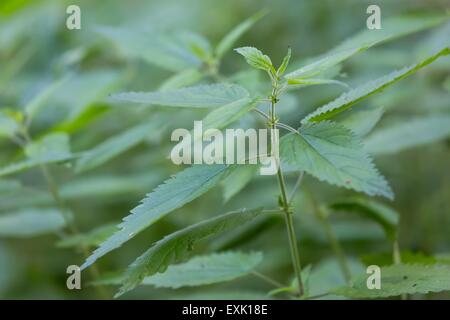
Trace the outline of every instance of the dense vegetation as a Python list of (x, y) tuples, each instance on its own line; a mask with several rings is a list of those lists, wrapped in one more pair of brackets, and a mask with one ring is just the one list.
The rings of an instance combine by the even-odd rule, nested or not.
[[(136, 1), (130, 6), (121, 1), (96, 2), (78, 1), (82, 14), (82, 30), (68, 30), (65, 24), (67, 3), (60, 1), (14, 1), (0, 3), (0, 298), (165, 298), (254, 299), (403, 298), (448, 298), (450, 289), (450, 178), (449, 174), (450, 98), (450, 18), (447, 1), (397, 1), (378, 1), (382, 11), (382, 30), (366, 29), (366, 1), (305, 1), (285, 0), (278, 3), (186, 1)], [(194, 120), (202, 120), (205, 128), (279, 128), (281, 169), (274, 175), (260, 175), (258, 164), (212, 164), (174, 165), (168, 156), (176, 143), (171, 141), (171, 132), (177, 128), (193, 129)], [(67, 266), (81, 265), (83, 290), (66, 289)], [(381, 266), (381, 290), (368, 290), (366, 266)]]

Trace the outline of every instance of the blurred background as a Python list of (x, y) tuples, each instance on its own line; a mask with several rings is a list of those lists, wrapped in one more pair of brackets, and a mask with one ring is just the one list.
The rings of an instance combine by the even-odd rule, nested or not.
[[(133, 105), (123, 106), (112, 104), (107, 97), (114, 92), (155, 90), (183, 68), (190, 58), (170, 60), (155, 48), (166, 40), (163, 36), (194, 32), (216, 45), (224, 35), (243, 20), (264, 9), (269, 12), (239, 39), (235, 47), (248, 45), (258, 47), (278, 65), (289, 47), (293, 48), (292, 64), (300, 64), (309, 58), (327, 52), (366, 27), (367, 5), (377, 4), (381, 7), (382, 21), (401, 15), (445, 14), (450, 8), (449, 0), (420, 0), (374, 1), (348, 0), (210, 1), (206, 0), (124, 1), (52, 1), (2, 0), (0, 4), (0, 109), (19, 118), (23, 109), (41, 95), (42, 103), (29, 129), (33, 140), (53, 132), (61, 132), (70, 136), (70, 147), (73, 153), (89, 150), (107, 139), (145, 121), (154, 123), (151, 133), (120, 154), (97, 165), (77, 170), (70, 163), (50, 165), (55, 181), (81, 232), (85, 234), (102, 227), (87, 244), (91, 249), (109, 234), (116, 224), (153, 188), (180, 169), (166, 158), (171, 147), (170, 132), (174, 128), (191, 126), (193, 120), (202, 118), (203, 111), (165, 111)], [(400, 214), (399, 243), (405, 258), (420, 262), (450, 261), (450, 141), (444, 127), (431, 141), (398, 147), (394, 151), (375, 153), (375, 162), (392, 186), (397, 198), (392, 202), (382, 201)], [(84, 299), (99, 298), (96, 288), (87, 284), (93, 279), (89, 273), (83, 273), (83, 291), (66, 289), (66, 266), (84, 262), (83, 252), (69, 241), (63, 241), (55, 230), (34, 234), (16, 234), (0, 227), (0, 299)], [(119, 249), (107, 255), (97, 263), (102, 276), (123, 269), (154, 242), (169, 233), (203, 219), (234, 209), (264, 205), (272, 208), (277, 202), (277, 182), (270, 177), (256, 177), (225, 202), (222, 188), (218, 187), (149, 228)], [(376, 130), (430, 116), (450, 117), (450, 59), (445, 57), (416, 74), (364, 102), (375, 117), (381, 117)], [(343, 281), (325, 233), (313, 211), (317, 204), (327, 204), (356, 193), (333, 187), (306, 176), (302, 190), (296, 198), (296, 221), (303, 264), (312, 266), (311, 290), (317, 294)], [(336, 74), (336, 78), (353, 86), (416, 62), (433, 49), (450, 41), (450, 23), (442, 19), (420, 31), (373, 48), (345, 62)], [(200, 252), (231, 249), (264, 251), (265, 257), (260, 270), (287, 284), (291, 279), (291, 265), (283, 220), (267, 219), (253, 223), (243, 231), (228, 234), (196, 249)], [(343, 212), (332, 216), (331, 223), (356, 273), (361, 271), (366, 263), (389, 264), (391, 248), (379, 226), (371, 222)], [(54, 208), (55, 204), (40, 170), (31, 168), (0, 176), (0, 216)], [(128, 294), (125, 298), (262, 298), (271, 288), (255, 277), (249, 276), (232, 282), (190, 289), (167, 290), (143, 286)], [(343, 89), (337, 85), (309, 87), (290, 93), (284, 102), (280, 117), (292, 126), (297, 126), (302, 117), (340, 94)], [(219, 70), (221, 74), (253, 89), (266, 79), (257, 72), (241, 73), (250, 69), (241, 57), (230, 51), (222, 59)], [(16, 143), (0, 135), (0, 168), (22, 160), (26, 156)], [(66, 8), (70, 3), (81, 7), (82, 30), (67, 30), (66, 25)], [(173, 51), (177, 57), (183, 56), (182, 45), (174, 40)], [(429, 295), (435, 298), (450, 298), (447, 293)], [(41, 93), (60, 80), (56, 89)], [(384, 114), (377, 113), (377, 106), (383, 106)], [(192, 57), (190, 68), (199, 62)], [(288, 182), (292, 185), (296, 177), (289, 177)], [(254, 120), (242, 119), (249, 126)]]

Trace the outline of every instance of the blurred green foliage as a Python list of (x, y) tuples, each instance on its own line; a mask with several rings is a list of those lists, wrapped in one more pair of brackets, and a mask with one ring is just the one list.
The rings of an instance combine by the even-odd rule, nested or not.
[[(102, 297), (90, 281), (95, 280), (88, 272), (83, 272), (83, 291), (66, 289), (66, 267), (73, 264), (81, 265), (86, 258), (84, 249), (91, 251), (115, 231), (114, 225), (129, 213), (147, 193), (180, 169), (167, 158), (171, 148), (170, 133), (174, 128), (191, 128), (193, 120), (205, 118), (205, 109), (188, 110), (153, 106), (149, 108), (110, 100), (109, 95), (120, 92), (165, 90), (197, 83), (213, 83), (225, 76), (254, 93), (265, 92), (269, 89), (258, 71), (249, 71), (242, 58), (223, 43), (211, 56), (208, 41), (216, 46), (231, 29), (249, 17), (268, 10), (248, 25), (233, 47), (252, 46), (259, 48), (274, 61), (281, 62), (289, 46), (292, 51), (290, 71), (331, 49), (344, 49), (353, 43), (344, 41), (361, 31), (360, 38), (370, 41), (371, 33), (366, 28), (366, 6), (375, 3), (381, 6), (383, 21), (406, 15), (395, 27), (395, 32), (411, 34), (364, 51), (328, 71), (328, 77), (353, 87), (419, 61), (450, 43), (449, 1), (445, 0), (358, 1), (352, 0), (209, 1), (205, 0), (129, 1), (49, 1), (3, 0), (0, 4), (0, 298), (38, 298), (77, 299)], [(364, 197), (347, 204), (356, 192), (336, 188), (306, 176), (294, 200), (294, 214), (303, 265), (312, 267), (308, 278), (309, 294), (318, 295), (345, 283), (320, 214), (324, 212), (330, 228), (343, 247), (353, 275), (364, 273), (364, 264), (391, 264), (392, 228), (396, 228), (404, 262), (449, 264), (445, 256), (450, 250), (450, 94), (449, 89), (450, 57), (443, 57), (418, 73), (361, 103), (361, 108), (349, 109), (335, 119), (366, 138), (368, 150), (374, 153), (377, 166), (391, 184), (396, 196), (394, 202), (370, 203)], [(101, 278), (123, 269), (164, 235), (238, 208), (274, 207), (279, 193), (274, 177), (257, 176), (247, 168), (224, 181), (204, 195), (174, 212), (98, 262)], [(293, 276), (283, 221), (279, 217), (265, 216), (195, 247), (194, 254), (228, 250), (264, 252), (264, 256), (257, 270), (283, 283), (291, 283)], [(172, 290), (145, 285), (129, 293), (125, 298), (264, 298), (273, 287), (253, 273), (235, 281)], [(347, 89), (331, 84), (310, 86), (288, 93), (278, 105), (280, 119), (296, 128), (306, 115), (337, 97)], [(68, 4), (78, 4), (82, 11), (82, 30), (68, 30), (65, 25)], [(244, 116), (235, 126), (259, 125), (254, 117)], [(55, 186), (67, 208), (59, 208), (53, 196)], [(30, 137), (24, 137), (17, 123), (28, 124)], [(45, 170), (38, 170), (44, 160), (51, 172), (50, 185)], [(378, 216), (374, 207), (382, 205), (382, 211), (389, 216)], [(399, 214), (399, 221), (392, 222), (391, 210)], [(296, 176), (288, 175), (288, 186), (294, 185)], [(448, 292), (426, 297), (449, 298)], [(49, 220), (41, 229), (35, 219)], [(76, 221), (76, 235), (67, 227)], [(57, 213), (63, 210), (64, 222)], [(417, 16), (423, 25), (413, 22)], [(356, 210), (364, 215), (348, 214)], [(229, 272), (240, 275), (241, 269)], [(114, 291), (108, 287), (108, 298)], [(387, 241), (383, 231), (390, 234)]]

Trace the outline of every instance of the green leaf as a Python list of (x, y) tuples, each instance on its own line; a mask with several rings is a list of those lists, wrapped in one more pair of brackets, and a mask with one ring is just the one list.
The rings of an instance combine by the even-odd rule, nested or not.
[(288, 81), (288, 84), (295, 84), (300, 82), (305, 79), (313, 77), (338, 64), (356, 54), (366, 50), (368, 46), (358, 47), (345, 50), (337, 52), (333, 52), (325, 55), (306, 65), (296, 70), (285, 75), (285, 77)]
[(31, 121), (47, 104), (50, 96), (60, 88), (61, 88), (64, 83), (67, 82), (70, 77), (71, 76), (67, 76), (57, 81), (56, 81), (50, 85), (41, 92), (36, 95), (25, 107), (25, 112), (28, 118), (26, 120)]
[(368, 134), (375, 126), (381, 118), (384, 112), (384, 108), (381, 106), (369, 106), (364, 108), (358, 109), (356, 108), (347, 110), (335, 116), (333, 120), (354, 132), (358, 136), (362, 137)]
[(258, 70), (254, 69), (246, 69), (248, 70), (237, 72), (229, 77), (230, 82), (238, 84), (244, 87), (249, 91), (252, 96), (262, 96), (267, 89), (267, 83), (263, 83), (261, 74)]
[(88, 106), (78, 114), (79, 113), (74, 113), (74, 118), (63, 121), (54, 126), (52, 130), (55, 131), (61, 131), (70, 134), (77, 133), (102, 116), (106, 115), (107, 112), (111, 110), (110, 106), (105, 103), (95, 103)]
[(195, 165), (187, 169), (178, 173), (173, 177), (167, 180), (144, 198), (139, 206), (131, 210), (131, 215), (125, 217), (119, 226), (119, 231), (114, 234), (107, 240), (96, 250), (92, 254), (81, 267), (82, 270), (89, 266), (99, 258), (111, 251), (119, 247), (137, 234), (157, 221), (172, 211), (178, 208), (200, 196), (209, 190), (231, 171), (231, 167), (224, 165)]
[(399, 296), (403, 294), (426, 294), (430, 292), (450, 291), (450, 267), (442, 265), (399, 264), (381, 268), (381, 289), (373, 289), (371, 290), (367, 288), (367, 279), (370, 275), (364, 274), (354, 278), (352, 287), (340, 287), (330, 290), (335, 294), (353, 298), (382, 298), (395, 296)]
[(30, 159), (40, 159), (41, 161), (45, 161), (48, 159), (54, 159), (70, 157), (71, 155), (69, 141), (69, 136), (63, 133), (53, 133), (48, 135), (47, 135), (39, 141), (28, 144), (25, 148), (25, 152)]
[(276, 72), (273, 66), (270, 58), (266, 55), (265, 55), (259, 50), (253, 47), (241, 47), (234, 50), (243, 56), (246, 60), (248, 64), (257, 69), (260, 69), (268, 72), (275, 75)]
[(0, 179), (0, 194), (4, 193), (13, 192), (19, 191), (22, 187), (21, 182), (17, 180), (9, 179)]
[(375, 154), (392, 154), (403, 150), (438, 141), (450, 136), (450, 115), (433, 115), (424, 117), (412, 119), (402, 123), (397, 124), (377, 130), (365, 139), (365, 149), (369, 152)]
[(263, 10), (245, 20), (238, 25), (229, 32), (219, 43), (216, 48), (215, 53), (216, 57), (219, 59), (229, 50), (231, 50), (237, 40), (247, 31), (259, 20), (267, 14), (267, 11)]
[(257, 99), (252, 100), (249, 98), (244, 98), (234, 102), (215, 109), (208, 114), (206, 116), (202, 121), (202, 125), (203, 137), (195, 135), (191, 131), (191, 139), (184, 139), (179, 142), (175, 147), (180, 148), (188, 147), (189, 143), (193, 144), (197, 141), (209, 138), (210, 137), (206, 134), (208, 129), (221, 129), (232, 123), (240, 118), (245, 114), (256, 107)]
[(341, 86), (345, 88), (346, 89), (350, 89), (350, 87), (344, 82), (338, 80), (330, 79), (308, 78), (305, 79), (300, 79), (290, 80), (287, 82), (291, 85), (287, 88), (290, 89), (295, 89), (302, 88), (307, 86), (316, 85), (322, 85), (333, 84)]
[(212, 53), (211, 46), (208, 40), (201, 35), (191, 31), (182, 30), (182, 31), (177, 32), (176, 37), (183, 45), (187, 48), (198, 58), (202, 61), (210, 61)]
[(144, 278), (142, 284), (146, 285), (150, 284), (156, 287), (172, 288), (174, 289), (187, 286), (194, 286), (205, 285), (233, 280), (242, 276), (249, 274), (253, 270), (262, 262), (263, 256), (261, 252), (244, 253), (240, 252), (225, 252), (203, 256), (197, 256), (185, 263), (176, 265), (170, 265), (164, 273), (159, 273), (152, 276)]
[[(327, 258), (320, 261), (312, 268), (309, 278), (309, 296), (321, 295), (331, 291), (329, 290), (340, 286), (345, 286), (347, 282), (343, 274), (336, 258)], [(358, 261), (350, 257), (346, 257), (351, 274), (359, 274), (365, 271), (365, 267)], [(335, 295), (327, 295), (320, 299), (329, 299), (336, 300), (342, 298)]]
[(344, 93), (336, 99), (329, 103), (319, 108), (315, 111), (311, 113), (302, 120), (302, 124), (310, 121), (318, 121), (328, 119), (337, 114), (349, 108), (353, 105), (386, 88), (404, 78), (412, 74), (431, 63), (441, 56), (450, 54), (450, 48), (444, 48), (439, 52), (416, 64), (391, 73), (375, 80), (362, 85)]
[[(225, 252), (195, 257), (185, 263), (174, 265), (170, 265), (164, 273), (158, 273), (143, 279), (142, 285), (152, 285), (159, 288), (171, 288), (175, 289), (183, 287), (188, 287), (205, 285), (229, 281), (249, 274), (257, 265), (261, 263), (263, 256), (261, 252), (244, 253), (240, 252)], [(119, 284), (124, 280), (120, 277), (97, 282), (99, 284)]]
[(399, 221), (399, 214), (394, 210), (386, 205), (374, 200), (363, 198), (357, 198), (355, 197), (332, 203), (329, 207), (334, 210), (348, 212), (353, 212), (364, 216), (374, 221), (382, 226), (389, 240), (392, 241), (396, 241)]
[[(406, 250), (400, 253), (402, 263), (406, 264), (410, 264), (433, 265), (437, 263), (445, 264), (443, 262), (435, 257), (425, 254), (421, 252), (414, 252)], [(361, 262), (366, 266), (373, 265), (384, 266), (388, 266), (394, 264), (392, 251), (387, 252), (381, 252), (366, 254), (360, 257)]]
[(116, 225), (109, 224), (94, 229), (87, 233), (82, 234), (78, 234), (66, 237), (56, 243), (56, 246), (60, 248), (83, 247), (89, 247), (93, 246), (97, 247), (98, 246), (109, 238), (113, 234), (118, 230)]
[(289, 63), (291, 56), (291, 49), (289, 46), (288, 51), (281, 64), (277, 70), (277, 76), (279, 76), (283, 75), (286, 69), (289, 64)]
[(136, 195), (142, 194), (142, 190), (150, 188), (158, 184), (164, 177), (165, 170), (161, 169), (157, 171), (151, 170), (143, 172), (139, 171), (135, 173), (128, 172), (120, 175), (104, 174), (92, 174), (83, 176), (83, 177), (71, 180), (67, 183), (61, 186), (61, 194), (66, 200), (95, 199), (105, 198), (105, 200), (110, 201), (116, 199), (120, 200), (120, 196), (124, 196), (127, 197), (127, 194)]
[[(293, 278), (289, 286), (281, 287), (273, 290), (268, 293), (269, 296), (280, 295), (278, 294), (284, 293), (288, 293), (293, 295), (298, 294), (298, 280), (295, 276), (295, 278)], [(307, 265), (306, 267), (302, 268), (301, 275), (302, 280), (304, 289), (304, 295), (298, 298), (300, 298), (301, 299), (308, 296), (309, 294), (309, 279), (311, 271), (311, 265)]]
[(223, 189), (223, 198), (224, 202), (228, 202), (231, 198), (244, 188), (256, 175), (259, 169), (259, 165), (241, 165), (236, 167), (236, 169), (226, 178), (221, 182)]
[(206, 115), (206, 117), (202, 120), (203, 124), (203, 130), (205, 131), (213, 128), (217, 129), (221, 129), (239, 119), (244, 115), (256, 107), (257, 99), (244, 98), (234, 102), (215, 109)]
[(194, 67), (199, 67), (202, 62), (196, 55), (187, 45), (185, 40), (172, 34), (163, 34), (150, 30), (133, 30), (124, 28), (110, 27), (98, 27), (96, 31), (113, 41), (120, 49), (124, 53), (128, 56), (135, 58), (140, 58), (144, 60), (148, 63), (172, 71), (179, 71)]
[(134, 288), (141, 283), (144, 278), (166, 270), (169, 265), (184, 260), (193, 247), (196, 242), (212, 235), (218, 234), (238, 227), (251, 220), (262, 213), (262, 209), (248, 210), (243, 209), (212, 218), (173, 233), (158, 241), (142, 255), (135, 260), (128, 268), (125, 274), (123, 285), (120, 290), (116, 295), (117, 297)]
[(111, 98), (115, 101), (139, 103), (151, 105), (156, 105), (176, 107), (199, 108), (219, 107), (250, 96), (247, 90), (240, 86), (229, 84), (213, 84), (211, 85), (203, 85), (178, 89), (162, 91), (160, 92), (134, 92), (114, 94)]
[[(166, 176), (164, 168), (159, 170), (148, 170), (145, 172), (128, 173), (119, 175), (104, 174), (93, 174), (87, 175), (73, 179), (60, 186), (60, 193), (62, 198), (67, 201), (99, 201), (99, 203), (119, 203), (131, 197), (138, 197), (142, 195), (142, 190), (147, 190), (153, 188)], [(45, 205), (52, 205), (54, 201), (48, 191), (44, 189), (39, 189), (23, 186), (10, 184), (10, 190), (2, 190), (0, 182), (0, 190), (3, 194), (0, 193), (0, 210), (10, 210), (19, 207), (25, 207)], [(7, 188), (8, 184), (4, 186)]]
[(69, 138), (66, 134), (58, 133), (54, 133), (46, 136), (38, 142), (34, 142), (26, 146), (25, 151), (28, 157), (28, 159), (0, 168), (0, 176), (9, 175), (35, 167), (44, 164), (62, 162), (75, 158), (77, 156), (70, 152), (69, 142)]
[(381, 195), (391, 199), (394, 197), (391, 189), (385, 179), (379, 173), (375, 167), (369, 155), (362, 149), (362, 145), (359, 139), (350, 131), (341, 125), (327, 121), (311, 124), (306, 124), (300, 128), (298, 134), (292, 133), (284, 136), (280, 142), (280, 149), (281, 159), (289, 165), (293, 165), (296, 170), (304, 170), (320, 180), (333, 184), (365, 193), (369, 195)]
[(58, 162), (66, 160), (68, 160), (68, 158), (63, 158), (65, 159), (55, 159), (51, 161), (49, 158), (49, 160), (44, 162), (33, 159), (28, 159), (18, 162), (7, 165), (1, 168), (0, 169), (0, 177), (18, 173), (35, 167), (38, 166), (43, 163), (47, 163)]
[(342, 43), (333, 50), (335, 51), (340, 51), (352, 48), (369, 45), (375, 43), (380, 43), (385, 42), (404, 36), (417, 32), (431, 28), (446, 21), (449, 17), (444, 14), (413, 14), (409, 15), (403, 15), (385, 19), (383, 21), (383, 25), (381, 29), (369, 30), (365, 27), (363, 30)]
[(450, 265), (450, 253), (446, 252), (444, 252), (435, 255), (435, 258), (439, 264)]
[(50, 114), (61, 115), (63, 116), (64, 125), (67, 126), (76, 121), (86, 113), (92, 105), (103, 100), (106, 96), (115, 90), (122, 82), (124, 78), (124, 74), (112, 69), (97, 69), (93, 70), (77, 73), (62, 82), (60, 86), (47, 98), (45, 108), (40, 114), (35, 115), (38, 121), (41, 113), (44, 118)]
[(27, 238), (50, 233), (52, 233), (65, 227), (65, 222), (61, 212), (55, 209), (39, 209), (29, 208), (31, 209), (26, 209), (13, 213), (0, 215), (0, 237)]
[(19, 115), (16, 111), (8, 109), (0, 109), (0, 137), (11, 137), (15, 135), (19, 130), (20, 129), (19, 122), (17, 116)]
[(158, 130), (158, 125), (162, 125), (160, 119), (156, 119), (156, 121), (153, 121), (133, 127), (122, 133), (110, 138), (83, 154), (83, 155), (76, 163), (76, 172), (83, 172), (92, 169), (101, 165), (132, 148), (140, 143), (147, 137), (151, 135), (153, 130)]
[(171, 90), (192, 85), (201, 80), (204, 76), (196, 69), (187, 69), (175, 74), (163, 82), (159, 88), (162, 91)]
[(349, 39), (345, 41), (332, 50), (316, 58), (308, 59), (306, 63), (297, 70), (289, 73), (285, 78), (291, 78), (291, 82), (294, 78), (303, 79), (320, 74), (326, 70), (342, 62), (356, 54), (363, 52), (373, 46), (387, 41), (432, 27), (441, 23), (449, 18), (444, 15), (420, 15), (412, 16), (400, 16), (386, 19), (383, 23), (383, 28), (379, 30), (369, 30), (365, 29)]

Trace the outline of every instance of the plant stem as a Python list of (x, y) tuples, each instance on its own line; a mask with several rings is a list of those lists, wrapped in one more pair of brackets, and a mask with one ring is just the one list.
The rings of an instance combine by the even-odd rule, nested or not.
[[(50, 192), (55, 202), (61, 210), (61, 214), (66, 224), (70, 231), (73, 235), (77, 235), (80, 233), (78, 228), (74, 220), (71, 216), (66, 204), (64, 200), (61, 196), (57, 184), (50, 171), (46, 164), (40, 164), (40, 169), (45, 179)], [(99, 285), (100, 286), (96, 286), (99, 296), (103, 299), (108, 299), (109, 295), (106, 290), (103, 286)], [(90, 269), (91, 278), (95, 280), (100, 278), (100, 272), (96, 266), (92, 266)], [(89, 258), (89, 249), (85, 244), (80, 244), (80, 248), (82, 252), (85, 259)], [(26, 127), (23, 130), (23, 135), (25, 139), (26, 143), (31, 143), (32, 140), (30, 136)]]
[(46, 181), (49, 190), (55, 202), (60, 209), (66, 225), (68, 226), (72, 234), (79, 234), (79, 231), (67, 208), (65, 203), (60, 194), (56, 183), (48, 168), (45, 164), (41, 164), (39, 167)]
[(267, 120), (269, 121), (271, 120), (269, 115), (268, 115), (262, 111), (256, 108), (251, 111), (253, 111), (257, 113)]
[(284, 286), (284, 285), (268, 276), (265, 275), (255, 270), (251, 272), (253, 275), (268, 283), (277, 288), (280, 288)]
[(325, 217), (320, 216), (321, 221), (327, 237), (336, 256), (338, 260), (339, 265), (346, 281), (349, 286), (352, 286), (351, 273), (348, 263), (340, 243), (332, 229), (328, 219)]
[[(76, 235), (80, 233), (78, 228), (73, 218), (71, 217), (64, 200), (60, 195), (57, 185), (47, 166), (45, 164), (41, 164), (41, 169), (53, 198), (60, 208), (63, 217), (72, 234)], [(89, 269), (89, 271), (93, 280), (99, 279), (100, 275), (98, 268), (94, 265)], [(99, 296), (103, 299), (108, 299), (109, 296), (106, 290), (103, 286), (99, 285), (100, 286), (96, 286)], [(89, 258), (89, 249), (85, 244), (80, 244), (80, 248), (82, 252), (85, 259)]]
[(289, 193), (288, 203), (289, 207), (291, 205), (293, 200), (294, 200), (295, 194), (299, 188), (303, 179), (304, 173), (304, 171), (301, 171), (293, 188), (291, 191), (290, 195)]
[[(292, 263), (294, 268), (295, 275), (297, 279), (298, 285), (298, 293), (301, 297), (304, 293), (304, 288), (301, 276), (301, 265), (300, 258), (297, 245), (297, 239), (293, 223), (292, 212), (291, 208), (290, 208), (286, 190), (286, 185), (279, 160), (276, 156), (277, 166), (277, 177), (281, 194), (282, 207), (285, 217), (286, 226), (289, 240)], [(276, 126), (275, 105), (277, 99), (276, 95), (277, 89), (276, 83), (273, 87), (271, 99), (271, 106), (270, 115), (271, 119), (270, 124), (270, 129), (275, 130)]]
[[(393, 243), (393, 260), (394, 264), (401, 264), (401, 254), (399, 246), (398, 238), (396, 238)], [(407, 294), (402, 294), (401, 296), (401, 300), (407, 300), (408, 298)]]
[(289, 238), (291, 255), (292, 261), (298, 284), (299, 296), (302, 296), (304, 293), (304, 288), (301, 275), (301, 266), (296, 239), (295, 230), (293, 226), (292, 212), (285, 211), (285, 219)]
[(276, 126), (282, 128), (296, 134), (300, 133), (296, 130), (290, 126), (283, 123), (277, 123)]
[(342, 247), (334, 232), (328, 219), (328, 214), (325, 208), (318, 205), (316, 200), (314, 196), (310, 193), (310, 197), (312, 201), (314, 212), (316, 216), (321, 223), (324, 230), (327, 238), (331, 245), (333, 251), (338, 261), (339, 266), (344, 277), (348, 285), (351, 286), (352, 284), (352, 277), (350, 268)]
[(227, 78), (220, 73), (219, 70), (219, 66), (218, 64), (213, 62), (213, 63), (206, 61), (205, 62), (207, 66), (207, 74), (214, 80), (219, 83), (222, 83), (227, 82)]
[(393, 260), (394, 264), (401, 264), (401, 256), (400, 252), (398, 239), (395, 239), (393, 243)]

